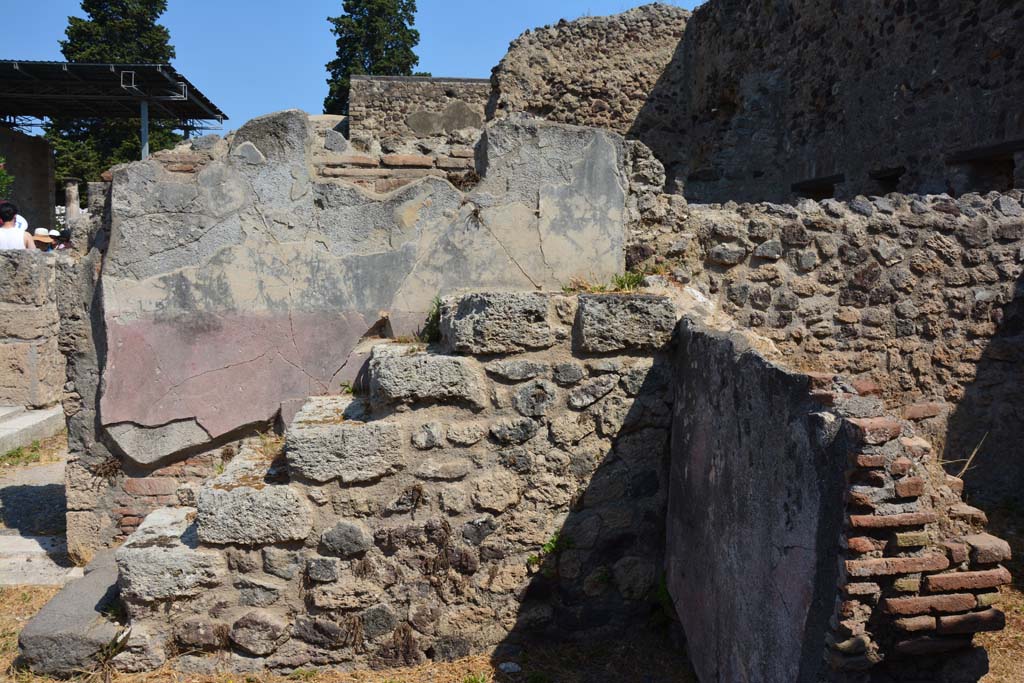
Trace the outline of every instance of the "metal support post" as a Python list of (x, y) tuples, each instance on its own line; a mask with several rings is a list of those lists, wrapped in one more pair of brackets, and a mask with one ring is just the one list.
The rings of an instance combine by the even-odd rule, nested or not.
[(141, 100), (140, 104), (141, 124), (140, 136), (141, 142), (141, 159), (145, 160), (149, 155), (149, 106), (147, 100)]

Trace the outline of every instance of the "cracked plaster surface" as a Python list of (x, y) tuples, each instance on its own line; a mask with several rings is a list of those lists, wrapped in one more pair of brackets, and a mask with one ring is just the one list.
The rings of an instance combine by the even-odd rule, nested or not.
[[(558, 289), (573, 276), (605, 281), (624, 267), (626, 185), (622, 139), (606, 132), (529, 120), (505, 121), (489, 127), (481, 145), (484, 179), (469, 196), (442, 179), (429, 177), (386, 195), (373, 195), (339, 181), (311, 181), (310, 129), (304, 112), (288, 111), (252, 120), (230, 138), (222, 153), (194, 175), (166, 172), (158, 158), (117, 168), (112, 191), (112, 237), (102, 282), (108, 348), (100, 415), (128, 456), (142, 463), (194, 446), (204, 433), (212, 440), (243, 427), (273, 420), (283, 401), (336, 392), (358, 372), (360, 363), (349, 358), (362, 336), (384, 317), (397, 336), (419, 329), (434, 297), (470, 291)], [(145, 449), (134, 431), (161, 435), (159, 448)], [(254, 145), (263, 159), (232, 153), (242, 145)]]

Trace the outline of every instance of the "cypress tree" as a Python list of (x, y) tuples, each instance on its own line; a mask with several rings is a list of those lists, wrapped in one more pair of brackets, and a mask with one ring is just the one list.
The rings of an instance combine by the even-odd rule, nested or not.
[[(414, 74), (413, 70), (419, 61), (413, 50), (419, 42), (419, 32), (414, 28), (416, 5), (415, 0), (343, 0), (343, 15), (328, 18), (332, 32), (336, 37), (337, 57), (327, 64), (329, 92), (324, 102), (324, 112), (330, 114), (347, 114), (351, 76), (360, 74), (401, 76)], [(421, 72), (414, 75), (430, 75)]]

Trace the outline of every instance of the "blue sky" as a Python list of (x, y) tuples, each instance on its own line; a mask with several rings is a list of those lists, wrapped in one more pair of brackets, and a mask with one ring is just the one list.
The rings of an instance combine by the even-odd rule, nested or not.
[[(177, 51), (176, 67), (230, 116), (226, 128), (236, 128), (251, 117), (292, 106), (319, 114), (326, 91), (324, 66), (333, 56), (334, 40), (325, 17), (341, 13), (342, 0), (169, 0), (167, 13), (162, 17)], [(418, 0), (417, 27), (421, 34), (419, 68), (439, 76), (489, 77), (491, 67), (501, 59), (511, 41), (526, 29), (586, 15), (616, 14), (644, 2), (634, 0)], [(17, 32), (0, 46), (1, 59), (61, 60), (58, 42), (63, 36), (67, 15), (81, 15), (79, 0), (0, 0), (0, 7), (17, 17)], [(667, 4), (693, 8), (695, 0), (668, 0)]]

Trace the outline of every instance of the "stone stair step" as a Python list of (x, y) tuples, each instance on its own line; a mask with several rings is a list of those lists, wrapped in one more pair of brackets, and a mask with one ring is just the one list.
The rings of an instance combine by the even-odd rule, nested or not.
[(50, 408), (17, 412), (13, 411), (8, 411), (0, 415), (0, 455), (16, 448), (30, 445), (34, 441), (41, 440), (55, 435), (65, 428), (65, 421), (62, 407), (58, 405)]

